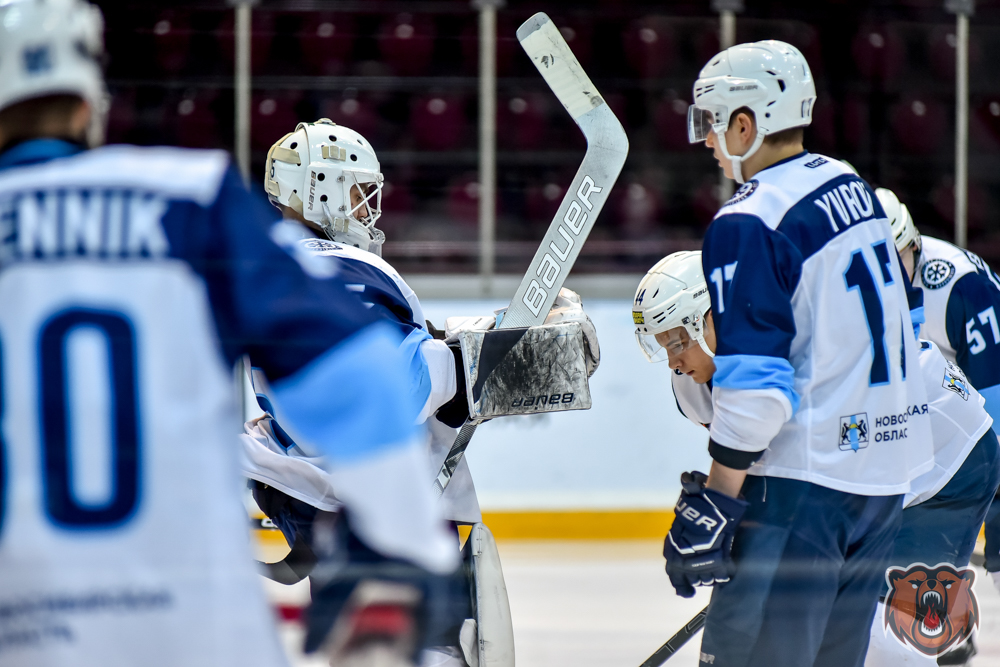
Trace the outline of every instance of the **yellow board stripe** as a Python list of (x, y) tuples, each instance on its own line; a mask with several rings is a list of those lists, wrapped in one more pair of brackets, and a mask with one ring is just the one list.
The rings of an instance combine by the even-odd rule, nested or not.
[(672, 523), (674, 514), (672, 510), (589, 510), (585, 511), (499, 511), (483, 512), (483, 520), (497, 539), (558, 540), (618, 540), (663, 539)]

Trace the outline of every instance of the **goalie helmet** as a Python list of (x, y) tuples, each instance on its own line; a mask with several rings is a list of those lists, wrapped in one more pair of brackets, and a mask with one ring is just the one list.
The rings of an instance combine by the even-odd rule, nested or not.
[[(383, 179), (377, 157), (367, 140), (355, 131), (324, 118), (312, 123), (299, 123), (294, 132), (286, 135), (272, 146), (267, 155), (264, 183), (267, 194), (272, 203), (290, 208), (321, 228), (331, 240), (380, 255), (385, 238), (383, 232), (374, 226), (380, 216)], [(365, 200), (352, 206), (351, 190), (356, 187)]]
[(101, 61), (104, 53), (103, 36), (104, 21), (100, 8), (82, 0), (0, 0), (0, 110), (26, 100), (53, 95), (78, 95), (90, 105), (91, 120), (87, 138), (91, 146), (102, 143), (108, 101), (104, 83)]
[[(715, 132), (722, 155), (732, 163), (734, 178), (739, 183), (744, 183), (740, 164), (759, 149), (767, 135), (793, 128), (808, 126), (812, 119), (812, 110), (816, 97), (815, 85), (808, 63), (796, 47), (774, 39), (734, 46), (714, 56), (701, 71), (693, 87), (693, 104), (689, 107), (688, 122), (689, 142), (694, 143), (705, 141), (709, 132)], [(725, 138), (731, 114), (743, 106), (753, 111), (757, 128), (755, 141), (744, 156), (733, 156), (729, 153)]]
[(701, 251), (680, 251), (665, 257), (650, 269), (640, 283), (635, 294), (632, 311), (636, 338), (642, 352), (651, 363), (667, 360), (667, 351), (656, 339), (656, 335), (683, 326), (691, 340), (696, 342), (711, 357), (715, 357), (704, 339), (705, 315), (712, 306), (702, 267)]
[(884, 188), (877, 188), (875, 192), (889, 220), (896, 250), (901, 253), (913, 244), (918, 255), (921, 249), (921, 237), (906, 207), (891, 190)]

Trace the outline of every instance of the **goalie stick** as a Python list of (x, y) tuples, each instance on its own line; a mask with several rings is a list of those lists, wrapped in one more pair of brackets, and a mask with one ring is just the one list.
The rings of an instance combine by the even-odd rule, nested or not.
[[(519, 27), (516, 34), (521, 45), (550, 88), (584, 134), (587, 142), (586, 154), (550, 225), (498, 327), (509, 328), (536, 326), (543, 323), (614, 185), (621, 171), (628, 153), (628, 139), (621, 124), (592, 83), (557, 28), (545, 13), (537, 13)], [(438, 495), (444, 492), (479, 423), (470, 420), (463, 425), (444, 462), (434, 484)]]
[(660, 667), (684, 645), (704, 626), (709, 606), (706, 606), (680, 630), (639, 666), (642, 667)]

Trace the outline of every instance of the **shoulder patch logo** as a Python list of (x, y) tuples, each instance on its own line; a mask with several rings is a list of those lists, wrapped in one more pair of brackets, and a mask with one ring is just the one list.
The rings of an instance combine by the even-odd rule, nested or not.
[(819, 157), (803, 165), (807, 168), (812, 168), (810, 169), (816, 168), (824, 164), (828, 163), (827, 159), (823, 157)]
[(733, 205), (746, 199), (753, 194), (758, 187), (759, 183), (755, 178), (742, 185), (730, 199), (723, 206)]
[(840, 429), (839, 448), (844, 451), (856, 451), (868, 447), (868, 418), (866, 413), (861, 413), (840, 418)]
[(955, 266), (950, 262), (943, 259), (936, 258), (928, 261), (924, 264), (921, 270), (921, 279), (924, 287), (934, 290), (945, 286), (954, 276), (956, 272)]
[(961, 369), (955, 364), (949, 360), (946, 360), (946, 367), (942, 387), (957, 394), (967, 401), (969, 396), (969, 384), (965, 375)]
[(302, 244), (306, 249), (318, 251), (333, 250), (340, 250), (341, 246), (332, 241), (324, 239), (320, 239), (308, 239), (303, 241)]
[(972, 587), (976, 576), (970, 567), (958, 569), (945, 562), (932, 567), (919, 562), (906, 567), (890, 567), (886, 572), (889, 593), (885, 601), (884, 625), (900, 642), (925, 655), (936, 656), (967, 640), (979, 625), (979, 606)]

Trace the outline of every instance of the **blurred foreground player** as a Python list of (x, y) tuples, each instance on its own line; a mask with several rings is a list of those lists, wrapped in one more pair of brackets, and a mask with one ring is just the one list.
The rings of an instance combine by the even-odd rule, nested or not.
[[(918, 562), (935, 566), (944, 562), (960, 569), (967, 566), (984, 515), (1000, 479), (997, 467), (1000, 451), (982, 398), (953, 363), (945, 360), (933, 342), (921, 341), (920, 368), (927, 393), (936, 467), (915, 480), (903, 500), (902, 524), (886, 567), (908, 568)], [(666, 257), (649, 271), (638, 289), (659, 295), (634, 309), (643, 321), (635, 335), (649, 362), (668, 361), (670, 369), (674, 396), (682, 413), (695, 423), (709, 425), (712, 421), (712, 376), (715, 372), (714, 353), (716, 346), (711, 306), (698, 252), (682, 252)], [(935, 665), (935, 659), (903, 646), (884, 626), (882, 602), (872, 622), (871, 639), (865, 662), (866, 667), (886, 667), (911, 664)], [(742, 535), (736, 531), (734, 550), (738, 550)], [(882, 601), (887, 591), (883, 580)]]
[[(403, 362), (398, 355), (399, 335), (370, 314), (327, 265), (300, 264), (268, 237), (274, 212), (248, 194), (224, 153), (163, 148), (98, 147), (104, 105), (102, 23), (100, 10), (80, 0), (27, 0), (0, 5), (0, 380), (3, 413), (0, 455), (0, 666), (277, 666), (285, 662), (250, 556), (233, 448), (237, 420), (230, 369), (237, 358), (250, 352), (272, 381), (272, 395), (300, 444), (325, 460), (337, 482), (352, 530), (374, 549), (429, 574), (450, 574), (458, 560), (420, 468), (423, 454)], [(414, 624), (419, 601), (411, 588), (373, 577), (360, 583), (332, 641), (359, 645), (387, 609), (408, 611), (395, 625)]]
[[(702, 261), (711, 299), (716, 345), (709, 452), (714, 461), (708, 479), (685, 473), (677, 515), (665, 545), (668, 572), (679, 595), (694, 595), (693, 585), (729, 581), (714, 591), (702, 643), (702, 663), (720, 665), (861, 667), (880, 588), (910, 482), (934, 466), (924, 388), (919, 382), (918, 349), (912, 330), (905, 281), (882, 208), (869, 186), (841, 162), (804, 151), (802, 140), (817, 95), (808, 65), (798, 49), (778, 41), (737, 45), (711, 58), (695, 83), (689, 117), (689, 140), (706, 142), (727, 175), (743, 185), (717, 213), (704, 238)], [(908, 429), (883, 426), (892, 415), (906, 417)], [(639, 309), (652, 292), (639, 290), (634, 306)], [(729, 554), (738, 524), (741, 538)]]

